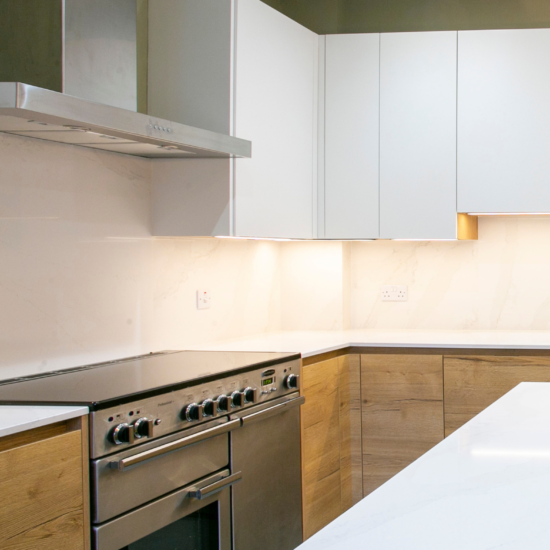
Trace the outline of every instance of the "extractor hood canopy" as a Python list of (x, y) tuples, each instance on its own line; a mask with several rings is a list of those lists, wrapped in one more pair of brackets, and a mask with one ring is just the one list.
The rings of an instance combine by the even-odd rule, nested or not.
[(147, 115), (116, 107), (96, 103), (64, 94), (20, 83), (4, 82), (0, 84), (0, 132), (126, 154), (151, 158), (222, 158), (251, 156), (251, 142), (241, 139), (160, 119)]

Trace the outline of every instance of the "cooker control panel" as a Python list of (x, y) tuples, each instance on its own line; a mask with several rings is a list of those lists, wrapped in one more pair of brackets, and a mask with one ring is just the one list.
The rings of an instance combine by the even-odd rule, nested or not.
[(259, 369), (236, 375), (230, 375), (211, 382), (203, 383), (174, 391), (167, 391), (159, 395), (91, 413), (90, 450), (92, 459), (128, 447), (141, 444), (151, 439), (169, 434), (237, 411), (244, 408), (297, 391), (300, 365), (299, 360), (294, 360), (263, 369)]

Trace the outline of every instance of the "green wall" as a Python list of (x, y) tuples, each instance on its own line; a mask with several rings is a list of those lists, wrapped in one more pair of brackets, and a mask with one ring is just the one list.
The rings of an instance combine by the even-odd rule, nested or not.
[(263, 0), (264, 2), (319, 34), (381, 32), (387, 32), (513, 28), (543, 28), (550, 27), (550, 0)]
[(62, 17), (61, 0), (0, 0), (0, 81), (17, 81), (61, 92), (62, 84), (62, 43), (61, 39)]

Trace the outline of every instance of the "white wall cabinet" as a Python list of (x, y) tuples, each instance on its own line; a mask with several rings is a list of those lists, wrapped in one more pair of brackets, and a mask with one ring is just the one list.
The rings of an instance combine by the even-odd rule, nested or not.
[(324, 53), (324, 91), (325, 95), (324, 110), (324, 131), (321, 137), (324, 141), (324, 179), (321, 174), (319, 190), (322, 201), (321, 216), (325, 217), (319, 236), (329, 239), (370, 239), (379, 237), (379, 89), (380, 57), (379, 52), (380, 34), (351, 34), (347, 35), (330, 35), (323, 39)]
[(459, 31), (458, 81), (458, 209), (462, 212), (496, 213), (519, 212), (550, 212), (550, 65), (549, 61), (550, 43), (550, 30), (546, 29), (528, 30)]
[[(226, 161), (205, 159), (153, 161), (153, 234), (161, 236), (192, 236), (229, 235), (249, 237), (313, 238), (313, 207), (317, 160), (316, 154), (318, 55), (318, 36), (258, 0), (149, 0), (149, 56), (150, 74), (149, 112), (181, 122), (229, 133), (252, 141), (252, 158)], [(172, 89), (158, 84), (173, 81)], [(165, 57), (166, 51), (172, 56), (168, 63)]]
[(380, 237), (400, 239), (457, 239), (456, 185), (457, 32), (421, 32), (416, 33), (393, 33), (381, 35), (380, 68)]

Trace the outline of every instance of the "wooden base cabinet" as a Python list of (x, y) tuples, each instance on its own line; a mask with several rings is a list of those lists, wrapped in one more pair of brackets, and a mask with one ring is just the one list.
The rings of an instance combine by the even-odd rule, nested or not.
[(443, 402), (443, 356), (433, 355), (366, 354), (361, 356), (362, 432), (363, 466), (363, 494), (366, 496), (422, 455), (444, 438)]
[(348, 355), (303, 367), (301, 388), (306, 401), (302, 408), (303, 511), (304, 540), (310, 537), (345, 511), (362, 498), (360, 383), (360, 364), (358, 355)]
[(2, 499), (0, 510), (0, 550), (89, 550), (90, 544), (88, 487), (87, 418), (83, 418), (43, 427), (0, 439), (0, 492)]
[(538, 356), (468, 356), (445, 356), (444, 362), (445, 435), (449, 435), (505, 394), (521, 382), (550, 382), (550, 357)]

